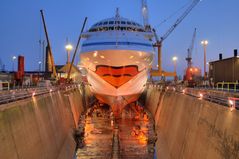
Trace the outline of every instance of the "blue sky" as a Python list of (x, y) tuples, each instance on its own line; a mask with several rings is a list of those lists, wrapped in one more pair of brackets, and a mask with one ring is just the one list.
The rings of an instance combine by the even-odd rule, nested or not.
[[(0, 48), (0, 58), (5, 65), (7, 70), (12, 70), (12, 64), (11, 57), (20, 54), (25, 56), (26, 60), (26, 70), (38, 70), (38, 62), (41, 56), (38, 40), (45, 38), (39, 10), (43, 8), (53, 51), (56, 64), (64, 64), (66, 60), (66, 54), (65, 49), (66, 37), (68, 37), (70, 42), (75, 45), (85, 16), (88, 17), (87, 29), (94, 23), (102, 19), (114, 16), (116, 7), (119, 7), (121, 16), (134, 20), (138, 22), (142, 23), (142, 18), (140, 10), (141, 4), (141, 0), (34, 0), (1, 0), (0, 5)], [(163, 69), (167, 71), (173, 71), (173, 64), (171, 59), (174, 55), (178, 56), (178, 69), (181, 75), (186, 67), (185, 55), (191, 41), (194, 28), (196, 27), (198, 31), (195, 49), (193, 53), (193, 62), (195, 66), (203, 67), (203, 49), (199, 42), (205, 38), (210, 42), (207, 49), (208, 61), (218, 59), (218, 54), (223, 53), (223, 58), (233, 56), (233, 48), (239, 48), (239, 12), (237, 9), (239, 5), (239, 0), (202, 0), (190, 14), (163, 43)], [(152, 26), (156, 28), (159, 36), (165, 33), (181, 13), (181, 12), (163, 24), (158, 24), (190, 0), (148, 0), (149, 16), (149, 21)]]

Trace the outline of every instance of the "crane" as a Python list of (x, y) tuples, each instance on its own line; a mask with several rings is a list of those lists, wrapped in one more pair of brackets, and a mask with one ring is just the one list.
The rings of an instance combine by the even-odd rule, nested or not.
[(190, 45), (188, 49), (187, 50), (187, 55), (186, 59), (187, 63), (187, 67), (185, 71), (184, 79), (185, 85), (189, 87), (193, 87), (199, 84), (201, 80), (201, 69), (192, 65), (192, 53), (194, 48), (196, 36), (197, 30), (195, 27), (193, 34), (192, 40)]
[(190, 46), (187, 50), (187, 54), (188, 54), (186, 58), (187, 63), (187, 67), (189, 68), (192, 67), (192, 54), (194, 47), (195, 43), (196, 33), (197, 29), (195, 27), (192, 39)]
[(151, 72), (151, 76), (175, 76), (175, 73), (165, 72), (162, 71), (161, 62), (161, 50), (163, 41), (173, 32), (176, 28), (184, 19), (192, 10), (201, 0), (193, 0), (191, 4), (189, 6), (183, 13), (175, 22), (167, 31), (162, 37), (158, 38), (157, 34), (155, 30), (156, 29), (152, 29), (153, 32), (155, 36), (156, 42), (153, 46), (158, 48), (158, 70), (152, 70)]
[(68, 82), (70, 79), (70, 78), (72, 67), (74, 63), (75, 57), (80, 43), (82, 35), (83, 32), (87, 21), (87, 17), (85, 17), (82, 28), (81, 29), (81, 30), (77, 43), (76, 47), (74, 51), (73, 57), (71, 62), (70, 67), (68, 71), (67, 78)]
[[(47, 54), (50, 60), (50, 67), (52, 68), (50, 68), (52, 71), (52, 77), (56, 79), (57, 77), (56, 69), (55, 66), (53, 56), (51, 47), (50, 42), (48, 35), (47, 29), (44, 17), (43, 10), (40, 10), (43, 23), (44, 27), (45, 35), (46, 35), (47, 45)], [(46, 63), (47, 63), (49, 64), (47, 60)]]

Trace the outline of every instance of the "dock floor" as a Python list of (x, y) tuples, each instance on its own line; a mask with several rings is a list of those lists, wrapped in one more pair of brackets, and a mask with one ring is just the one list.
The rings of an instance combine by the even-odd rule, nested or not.
[(114, 119), (110, 108), (106, 106), (95, 106), (89, 109), (85, 116), (85, 118), (81, 126), (84, 126), (84, 130), (83, 145), (77, 149), (77, 159), (87, 159), (85, 158), (104, 159), (118, 158), (125, 159), (152, 159), (154, 155), (154, 144), (156, 140), (155, 138), (156, 136), (154, 129), (154, 123), (151, 118), (149, 114), (145, 111), (143, 107), (131, 105), (126, 107), (121, 114), (121, 119)]

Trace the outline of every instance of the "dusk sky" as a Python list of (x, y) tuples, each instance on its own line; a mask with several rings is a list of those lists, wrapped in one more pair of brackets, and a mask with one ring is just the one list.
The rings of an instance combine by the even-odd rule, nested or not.
[[(40, 15), (40, 9), (44, 10), (46, 22), (56, 64), (65, 64), (66, 60), (66, 52), (64, 47), (68, 36), (70, 42), (75, 46), (83, 23), (84, 17), (88, 16), (87, 29), (93, 24), (100, 20), (114, 16), (116, 8), (119, 7), (121, 16), (128, 18), (137, 22), (142, 23), (142, 16), (140, 11), (141, 7), (141, 0), (49, 0), (1, 0), (0, 5), (0, 59), (6, 66), (6, 70), (12, 70), (12, 56), (21, 54), (25, 56), (26, 70), (38, 70), (38, 61), (41, 60), (42, 55), (38, 40), (45, 39), (44, 32)], [(190, 45), (194, 28), (198, 29), (195, 49), (193, 53), (193, 65), (203, 67), (203, 49), (200, 43), (201, 40), (206, 39), (210, 42), (207, 48), (207, 61), (218, 60), (218, 53), (223, 53), (223, 58), (233, 56), (233, 49), (239, 49), (239, 0), (202, 0), (167, 39), (163, 42), (163, 69), (167, 71), (173, 71), (173, 64), (171, 59), (174, 55), (178, 56), (178, 68), (181, 75), (186, 67), (185, 57), (187, 53), (187, 49)], [(190, 1), (188, 0), (148, 0), (149, 16), (149, 21), (152, 26), (156, 28), (159, 36), (164, 34), (167, 30), (182, 13), (183, 9), (165, 23), (160, 25), (162, 21)], [(80, 60), (78, 55), (76, 61)]]

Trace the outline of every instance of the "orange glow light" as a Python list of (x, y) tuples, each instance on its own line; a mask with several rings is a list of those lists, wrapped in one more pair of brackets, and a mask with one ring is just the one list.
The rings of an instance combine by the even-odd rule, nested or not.
[(234, 109), (235, 111), (235, 107), (233, 106), (231, 106), (230, 109), (231, 113)]
[(203, 94), (201, 92), (199, 95), (200, 99), (204, 98), (203, 97)]
[(183, 94), (185, 94), (185, 89), (182, 90)]

